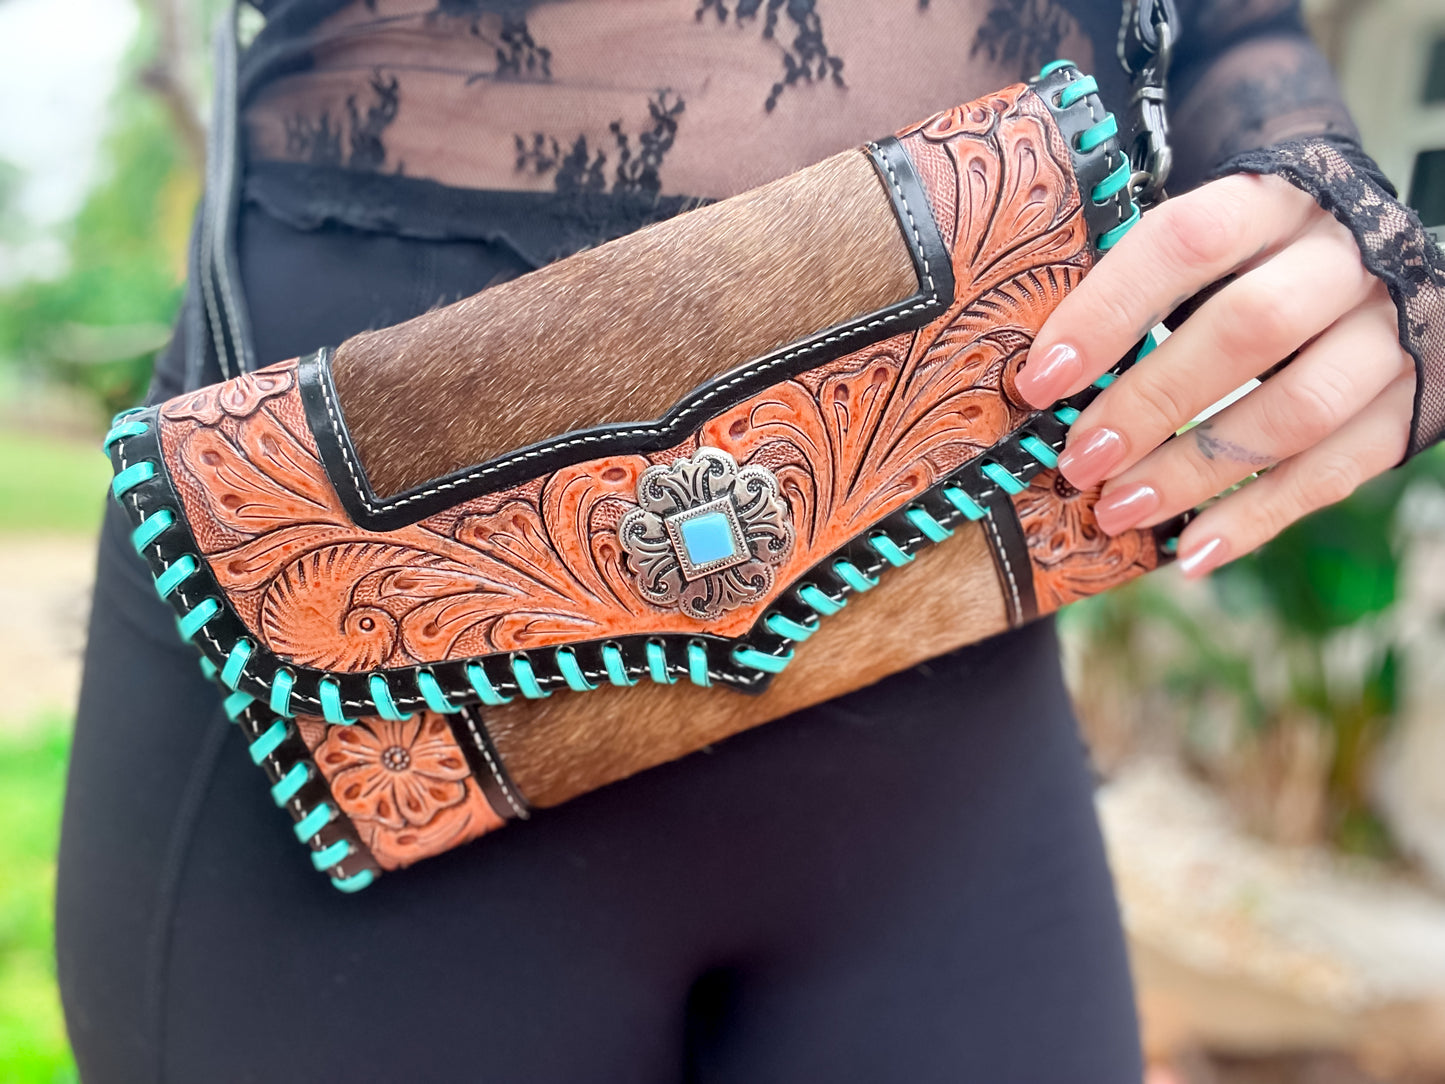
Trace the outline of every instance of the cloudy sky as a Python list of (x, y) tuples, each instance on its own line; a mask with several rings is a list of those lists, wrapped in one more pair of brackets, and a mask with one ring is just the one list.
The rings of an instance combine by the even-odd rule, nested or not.
[[(61, 223), (77, 209), (94, 174), (98, 144), (105, 130), (106, 104), (117, 77), (119, 63), (137, 26), (138, 15), (131, 0), (0, 0), (0, 158), (21, 169), (23, 177), (18, 209), (39, 229)], [(41, 243), (0, 250), (0, 281), (41, 270), (53, 257), (53, 245)]]

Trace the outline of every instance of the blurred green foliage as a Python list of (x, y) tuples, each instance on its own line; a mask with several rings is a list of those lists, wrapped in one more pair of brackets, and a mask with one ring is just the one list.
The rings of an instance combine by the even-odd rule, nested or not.
[[(1065, 614), (1065, 624), (1083, 643), (1088, 666), (1110, 669), (1115, 686), (1139, 703), (1166, 704), (1168, 719), (1150, 719), (1145, 725), (1177, 725), (1186, 746), (1218, 743), (1219, 736), (1200, 724), (1226, 717), (1235, 728), (1230, 757), (1252, 743), (1258, 757), (1277, 728), (1304, 721), (1320, 729), (1326, 760), (1320, 781), (1324, 837), (1342, 850), (1390, 856), (1389, 834), (1372, 807), (1371, 768), (1402, 704), (1404, 631), (1394, 617), (1403, 598), (1401, 508), (1406, 493), (1419, 485), (1445, 491), (1445, 449), (1435, 449), (1368, 483), (1347, 500), (1291, 525), (1269, 544), (1214, 573), (1205, 592), (1181, 591), (1167, 572), (1076, 605)], [(1267, 770), (1255, 780), (1269, 782)]]
[[(64, 715), (57, 713), (14, 727), (0, 727), (0, 850), (0, 1080), (9, 1084), (60, 1084), (77, 1079), (66, 1039), (55, 978), (53, 909), (56, 856), (70, 729)], [(94, 535), (98, 531), (111, 469), (96, 443), (32, 434), (0, 433), (0, 540), (9, 532), (62, 532)]]
[[(144, 391), (155, 351), (164, 343), (181, 299), (186, 232), (198, 182), (161, 104), (129, 82), (113, 101), (114, 120), (102, 153), (102, 175), (62, 237), (68, 264), (59, 277), (27, 280), (0, 291), (0, 362), (81, 389), (93, 397), (107, 415), (139, 401)], [(0, 229), (19, 230), (6, 191), (14, 189), (14, 168), (0, 171)]]
[[(77, 1079), (66, 1038), (55, 979), (53, 905), (59, 827), (70, 733), (68, 720), (58, 712), (15, 727), (0, 727), (0, 850), (0, 1081), (12, 1084), (67, 1084)], [(32, 434), (0, 433), (0, 538), (13, 531), (96, 534), (103, 511), (110, 466), (95, 443)]]
[[(110, 413), (141, 400), (156, 351), (165, 341), (181, 299), (186, 240), (200, 181), (164, 106), (141, 87), (137, 74), (153, 55), (157, 39), (149, 11), (143, 11), (142, 24), (110, 106), (110, 120), (97, 177), (76, 216), (55, 234), (67, 257), (59, 274), (0, 286), (0, 387), (11, 416), (0, 435), (0, 535), (16, 532), (97, 533), (111, 468), (98, 447), (99, 430)], [(53, 909), (55, 871), (70, 726), (60, 713), (0, 730), (0, 919), (0, 1082), (52, 1084), (75, 1081), (55, 980)], [(34, 416), (23, 390), (59, 386), (77, 390), (95, 406), (96, 439), (64, 439), (46, 431), (48, 417)], [(32, 241), (38, 229), (21, 217), (14, 195), (22, 176), (14, 166), (0, 161), (0, 240)], [(65, 412), (62, 425), (73, 428), (75, 417)]]
[[(1287, 671), (1289, 704), (1312, 715), (1328, 731), (1332, 752), (1326, 784), (1327, 829), (1333, 842), (1346, 851), (1388, 852), (1388, 834), (1371, 809), (1370, 774), (1376, 752), (1394, 721), (1401, 698), (1400, 646), (1383, 619), (1400, 598), (1400, 556), (1396, 528), (1402, 497), (1413, 483), (1445, 477), (1438, 449), (1368, 483), (1347, 500), (1320, 511), (1285, 530), (1267, 546), (1221, 570), (1213, 585), (1226, 608), (1275, 623), (1280, 631), (1280, 661)], [(1376, 626), (1354, 672), (1344, 676), (1335, 669), (1331, 645), (1350, 629)], [(1241, 703), (1252, 705), (1245, 718), (1256, 729), (1269, 725), (1257, 693), (1241, 697)]]

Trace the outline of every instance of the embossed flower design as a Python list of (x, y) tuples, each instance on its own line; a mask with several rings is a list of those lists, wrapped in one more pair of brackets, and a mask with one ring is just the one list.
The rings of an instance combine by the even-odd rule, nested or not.
[(1130, 531), (1111, 537), (1098, 526), (1093, 510), (1099, 491), (1080, 492), (1056, 471), (1044, 471), (1035, 476), (1026, 490), (1015, 498), (1016, 507), (1034, 565), (1034, 583), (1040, 611), (1048, 613), (1076, 600), (1099, 592), (1128, 577), (1130, 570), (1149, 571), (1157, 564), (1157, 552), (1148, 531)]
[(774, 474), (757, 464), (740, 468), (731, 456), (717, 448), (701, 447), (690, 458), (648, 468), (637, 481), (637, 507), (623, 516), (617, 532), (642, 596), (656, 606), (678, 610), (699, 619), (708, 619), (763, 598), (773, 585), (776, 568), (787, 558), (794, 544), (794, 531)]
[(356, 821), (372, 821), (393, 829), (426, 826), (438, 812), (463, 802), (467, 796), (468, 767), (443, 718), (431, 713), (419, 713), (402, 722), (370, 717), (351, 726), (332, 726), (314, 756), (331, 782), (333, 794), (340, 808)]

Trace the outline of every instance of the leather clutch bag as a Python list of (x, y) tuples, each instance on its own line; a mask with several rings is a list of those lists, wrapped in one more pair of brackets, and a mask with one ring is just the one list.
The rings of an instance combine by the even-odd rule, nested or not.
[(1137, 218), (1128, 159), (1091, 78), (1060, 62), (1031, 83), (1012, 86), (763, 188), (686, 213), (401, 326), (120, 416), (106, 441), (116, 471), (112, 491), (134, 524), (133, 543), (212, 677), (315, 865), (345, 891), (584, 792), (1026, 621), (1153, 569), (1168, 558), (1169, 528), (1105, 536), (1093, 520), (1094, 494), (1077, 492), (1053, 469), (1069, 426), (1098, 387), (1040, 412), (1021, 401), (1012, 384), (1034, 335), (1057, 303)]

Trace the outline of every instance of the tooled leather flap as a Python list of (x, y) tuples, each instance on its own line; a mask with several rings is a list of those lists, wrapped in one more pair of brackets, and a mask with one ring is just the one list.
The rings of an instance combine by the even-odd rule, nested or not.
[(947, 309), (954, 299), (954, 274), (949, 252), (935, 222), (928, 196), (900, 142), (891, 137), (868, 145), (868, 152), (887, 191), (918, 280), (918, 290), (902, 300), (781, 347), (696, 387), (657, 419), (614, 423), (551, 436), (388, 497), (374, 491), (347, 427), (326, 351), (300, 361), (298, 372), (301, 400), (328, 476), (355, 524), (373, 530), (388, 530), (409, 524), (464, 500), (508, 489), (563, 468), (617, 454), (647, 454), (682, 445), (702, 422), (785, 381), (891, 334), (921, 328)]
[[(691, 394), (656, 423), (560, 436), (381, 504), (348, 460), (345, 431), (328, 391), (325, 356), (281, 364), (163, 405), (114, 441), (119, 489), (138, 524), (157, 524), (139, 546), (181, 614), (182, 630), (209, 654), (224, 680), (285, 714), (310, 713), (336, 723), (359, 713), (381, 717), (648, 680), (759, 689), (801, 649), (819, 619), (967, 521), (1016, 515), (1012, 501), (1055, 456), (1079, 403), (1037, 413), (1013, 395), (1012, 380), (1044, 318), (1091, 266), (1097, 251), (1098, 181), (1120, 155), (1107, 137), (1085, 152), (1065, 131), (1100, 109), (1093, 93), (1061, 105), (1058, 89), (1081, 78), (1068, 68), (1033, 89), (1021, 85), (928, 119), (874, 149), (924, 286), (917, 297), (744, 366)], [(147, 477), (125, 473), (140, 459), (157, 467)], [(1016, 620), (1032, 611), (1019, 596)]]

